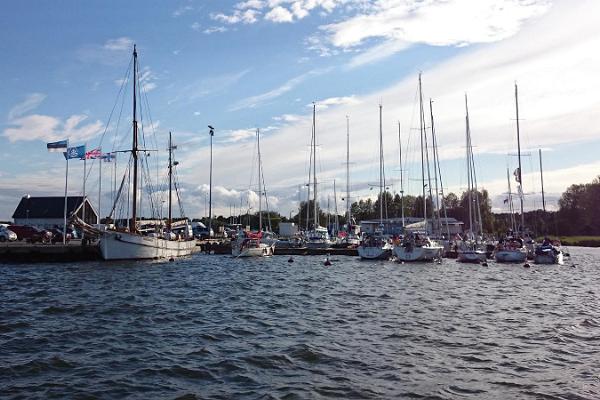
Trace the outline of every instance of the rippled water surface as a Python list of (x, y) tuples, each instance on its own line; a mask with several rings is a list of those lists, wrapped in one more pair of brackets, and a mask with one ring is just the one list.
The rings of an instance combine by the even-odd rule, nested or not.
[(389, 262), (364, 262), (348, 257), (338, 257), (330, 267), (323, 266), (323, 257), (297, 257), (290, 264), (287, 257), (246, 260), (203, 255), (170, 263), (109, 263), (0, 265), (0, 398), (162, 398), (259, 398), (263, 399), (328, 398), (379, 399), (383, 398), (480, 399), (538, 398), (547, 399), (599, 399), (600, 391), (600, 250), (571, 248), (572, 259), (564, 266), (490, 265), (486, 267), (459, 264), (447, 259), (440, 265), (397, 264)]

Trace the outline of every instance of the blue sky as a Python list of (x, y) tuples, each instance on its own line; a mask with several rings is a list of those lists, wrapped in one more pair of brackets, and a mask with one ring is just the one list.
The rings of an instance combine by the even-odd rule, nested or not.
[[(499, 210), (506, 185), (506, 166), (515, 169), (514, 150), (514, 81), (519, 81), (523, 144), (533, 155), (524, 159), (525, 192), (539, 192), (537, 148), (544, 148), (545, 184), (551, 204), (569, 184), (590, 181), (600, 170), (596, 152), (599, 142), (597, 118), (600, 57), (597, 53), (600, 31), (594, 19), (600, 6), (594, 1), (507, 0), (451, 1), (427, 0), (295, 0), (199, 1), (164, 2), (118, 1), (10, 2), (0, 17), (5, 39), (1, 42), (0, 97), (0, 219), (8, 219), (22, 195), (59, 195), (63, 192), (64, 160), (45, 151), (45, 142), (69, 138), (72, 144), (98, 145), (129, 62), (133, 43), (137, 43), (147, 96), (161, 150), (170, 130), (179, 146), (180, 172), (188, 215), (202, 216), (208, 180), (208, 124), (215, 126), (215, 208), (223, 214), (252, 188), (254, 128), (262, 128), (265, 176), (271, 204), (285, 215), (296, 206), (298, 186), (306, 181), (310, 135), (310, 102), (316, 101), (322, 202), (332, 195), (332, 181), (345, 188), (345, 116), (350, 115), (353, 197), (373, 196), (367, 184), (377, 180), (378, 103), (383, 104), (387, 175), (392, 181), (398, 177), (397, 121), (402, 122), (408, 191), (418, 193), (416, 92), (418, 71), (422, 71), (426, 99), (433, 97), (446, 192), (464, 188), (464, 93), (468, 92), (479, 182), (490, 191)], [(75, 163), (71, 173), (70, 194), (82, 193), (82, 165)], [(88, 191), (96, 194), (98, 183), (95, 171), (88, 180)], [(539, 207), (539, 195), (528, 195), (528, 207)], [(131, 116), (127, 105), (120, 124), (128, 125)], [(111, 194), (103, 193), (103, 215)], [(112, 119), (106, 138), (115, 137)], [(103, 187), (111, 186), (105, 175)]]

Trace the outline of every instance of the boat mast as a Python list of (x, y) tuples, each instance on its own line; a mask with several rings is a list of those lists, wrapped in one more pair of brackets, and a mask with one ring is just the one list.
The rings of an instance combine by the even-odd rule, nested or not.
[(466, 129), (465, 133), (466, 143), (466, 150), (467, 172), (467, 183), (468, 199), (469, 207), (468, 205), (469, 215), (469, 230), (471, 235), (475, 236), (473, 229), (473, 215), (472, 206), (473, 200), (472, 196), (473, 189), (471, 167), (472, 167), (471, 162), (470, 139), (469, 115), (468, 112), (468, 102), (466, 92), (465, 95), (465, 105), (466, 115), (465, 119), (466, 123), (465, 127)]
[(380, 192), (379, 197), (380, 219), (380, 226), (383, 227), (383, 200), (384, 202), (383, 194), (384, 196), (383, 189), (383, 144), (382, 121), (382, 104), (379, 104), (379, 141), (380, 163), (379, 161), (380, 167)]
[(346, 116), (347, 128), (347, 149), (346, 172), (346, 198), (347, 218), (347, 222), (348, 232), (350, 232), (351, 220), (351, 211), (350, 190), (350, 167), (349, 169), (350, 164), (349, 160), (350, 152), (350, 143), (349, 120), (349, 116)]
[(132, 212), (132, 216), (130, 224), (130, 232), (137, 232), (137, 227), (136, 222), (137, 212), (138, 170), (138, 127), (136, 117), (136, 110), (137, 106), (136, 102), (137, 80), (137, 56), (136, 45), (134, 44), (133, 58), (134, 56), (133, 65), (133, 137), (132, 153), (133, 159), (133, 191)]
[(172, 223), (172, 169), (173, 165), (172, 158), (172, 152), (173, 148), (172, 143), (172, 135), (169, 131), (169, 143), (168, 147), (169, 151), (169, 161), (168, 165), (169, 181), (168, 207), (168, 209), (167, 231), (171, 233)]
[(516, 116), (517, 139), (518, 149), (518, 173), (517, 177), (520, 189), (519, 197), (520, 197), (521, 224), (521, 231), (523, 232), (525, 227), (524, 220), (524, 198), (523, 200), (524, 193), (522, 183), (521, 149), (520, 144), (520, 132), (519, 119), (518, 96), (518, 87), (515, 81), (515, 94)]
[(335, 231), (336, 237), (339, 230), (339, 220), (338, 216), (337, 197), (336, 185), (336, 181), (334, 178), (334, 206), (335, 216), (334, 221)]
[(400, 183), (401, 205), (401, 213), (402, 227), (404, 228), (405, 224), (404, 203), (403, 177), (402, 151), (401, 140), (401, 128), (400, 121), (398, 121), (398, 128), (399, 150), (399, 154), (400, 176)]
[(512, 199), (510, 173), (508, 165), (507, 166), (506, 171), (507, 175), (508, 195), (506, 201), (508, 202), (509, 208), (510, 220), (511, 230), (515, 230), (516, 229), (515, 225), (514, 214), (513, 202)]
[(316, 167), (316, 109), (316, 105), (313, 101), (313, 125), (312, 129), (313, 135), (313, 153), (314, 151), (313, 160), (313, 187), (314, 205), (313, 203), (314, 209), (314, 219), (315, 223), (314, 227), (315, 231), (319, 225), (319, 219), (317, 203), (317, 190)]
[(542, 197), (542, 201), (543, 211), (546, 212), (545, 196), (544, 187), (543, 173), (542, 158), (542, 151), (543, 150), (539, 149), (539, 155), (540, 173), (541, 183)]
[(262, 188), (261, 183), (262, 179), (261, 170), (261, 163), (260, 140), (260, 133), (258, 128), (257, 127), (256, 133), (257, 139), (258, 161), (258, 177), (259, 211), (259, 224), (258, 231), (262, 233)]
[(420, 131), (421, 153), (421, 159), (422, 181), (422, 186), (423, 208), (423, 214), (425, 230), (427, 230), (427, 206), (425, 192), (426, 194), (425, 177), (425, 163), (423, 150), (424, 146), (424, 114), (423, 103), (422, 88), (421, 73), (419, 73), (419, 90), (420, 112)]
[(429, 102), (430, 110), (431, 125), (432, 141), (432, 149), (434, 169), (435, 195), (435, 210), (437, 214), (436, 226), (437, 228), (437, 234), (441, 236), (441, 223), (439, 193), (438, 180), (437, 167), (438, 163), (437, 156), (435, 136), (435, 129), (432, 105), (433, 102), (431, 98)]

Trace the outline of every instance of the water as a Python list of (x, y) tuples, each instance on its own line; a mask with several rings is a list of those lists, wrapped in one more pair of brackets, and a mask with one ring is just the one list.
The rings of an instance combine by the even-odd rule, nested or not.
[(173, 399), (218, 398), (281, 399), (311, 398), (376, 399), (387, 398), (474, 399), (600, 399), (600, 249), (572, 248), (572, 260), (565, 266), (534, 266), (528, 270), (519, 265), (464, 266), (448, 259), (441, 265), (402, 265), (386, 262), (364, 262), (346, 257), (335, 258), (331, 267), (322, 266), (323, 257), (295, 257), (295, 263), (287, 263), (288, 257), (247, 260), (201, 255), (171, 263), (111, 263), (0, 265), (0, 398)]

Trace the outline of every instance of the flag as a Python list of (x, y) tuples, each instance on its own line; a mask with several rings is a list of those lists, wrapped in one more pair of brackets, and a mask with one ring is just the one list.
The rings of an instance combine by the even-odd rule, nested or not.
[(103, 153), (101, 157), (104, 162), (111, 162), (116, 159), (116, 154), (114, 153), (105, 153), (104, 155)]
[(93, 149), (87, 152), (85, 152), (85, 159), (98, 159), (102, 157), (101, 149), (99, 148), (95, 149)]
[(516, 168), (513, 174), (515, 177), (516, 182), (521, 183), (521, 173), (519, 168)]
[(65, 152), (68, 146), (68, 140), (61, 140), (63, 141), (53, 142), (47, 143), (47, 146), (48, 152)]
[(86, 154), (85, 149), (86, 149), (85, 145), (81, 145), (83, 146), (71, 147), (67, 148), (65, 152), (63, 154), (66, 160), (71, 159), (77, 158), (82, 159), (85, 155)]

